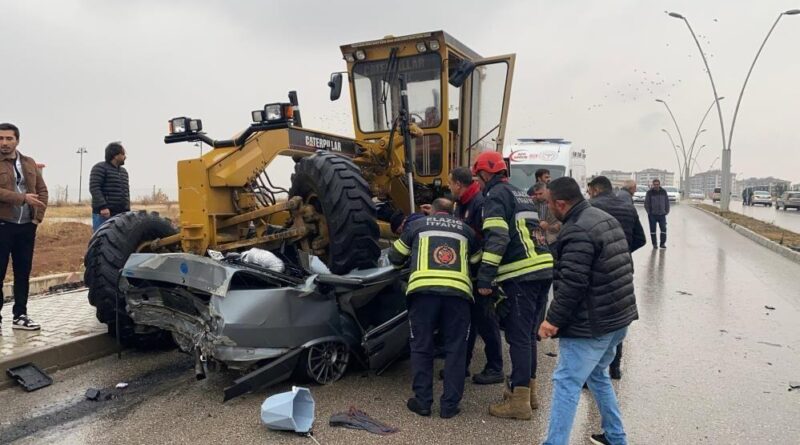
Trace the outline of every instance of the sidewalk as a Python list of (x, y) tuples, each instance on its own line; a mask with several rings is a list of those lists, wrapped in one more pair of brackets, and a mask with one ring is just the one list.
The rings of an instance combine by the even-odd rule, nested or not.
[(99, 323), (95, 317), (95, 308), (88, 304), (86, 290), (50, 296), (44, 296), (30, 299), (28, 305), (28, 314), (43, 327), (40, 331), (12, 330), (12, 303), (4, 304), (2, 334), (0, 341), (0, 390), (10, 385), (5, 372), (7, 368), (30, 362), (34, 363), (49, 372), (78, 364), (116, 351), (114, 339), (107, 335), (106, 325)]

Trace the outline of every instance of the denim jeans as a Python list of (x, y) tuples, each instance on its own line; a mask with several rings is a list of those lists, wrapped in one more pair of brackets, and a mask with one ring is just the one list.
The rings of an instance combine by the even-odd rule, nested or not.
[(600, 411), (602, 428), (609, 442), (614, 445), (626, 445), (627, 443), (617, 399), (607, 370), (615, 355), (616, 347), (624, 338), (627, 332), (626, 327), (597, 338), (560, 338), (559, 343), (559, 361), (553, 375), (553, 392), (547, 439), (544, 445), (565, 445), (569, 443), (569, 437), (579, 401), (583, 384), (586, 383), (592, 393)]
[(99, 214), (93, 213), (92, 216), (92, 222), (93, 232), (96, 232), (101, 225), (108, 219)]

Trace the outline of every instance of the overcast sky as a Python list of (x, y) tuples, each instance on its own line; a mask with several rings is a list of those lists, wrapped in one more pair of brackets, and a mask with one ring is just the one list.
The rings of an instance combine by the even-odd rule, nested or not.
[[(134, 197), (145, 194), (154, 184), (174, 194), (176, 187), (175, 161), (197, 155), (197, 149), (187, 144), (163, 145), (169, 117), (185, 115), (202, 119), (209, 136), (224, 140), (250, 123), (249, 112), (269, 102), (285, 101), (288, 90), (298, 90), (305, 127), (352, 136), (349, 99), (329, 103), (326, 82), (330, 72), (344, 68), (338, 45), (383, 37), (443, 29), (482, 55), (518, 54), (506, 141), (519, 137), (564, 137), (587, 150), (589, 172), (605, 169), (635, 170), (650, 167), (676, 169), (676, 158), (662, 127), (678, 135), (658, 97), (669, 102), (688, 146), (713, 95), (697, 49), (684, 24), (665, 15), (664, 10), (678, 11), (688, 17), (708, 55), (722, 103), (725, 126), (729, 127), (738, 93), (757, 48), (780, 11), (800, 7), (799, 1), (701, 1), (417, 1), (154, 1), (2, 0), (0, 121), (14, 122), (22, 129), (20, 151), (46, 164), (45, 178), (52, 190), (68, 185), (74, 200), (78, 183), (78, 147), (85, 146), (89, 152), (84, 161), (84, 197), (89, 167), (102, 159), (102, 150), (109, 141), (121, 140), (129, 152), (128, 164)], [(800, 135), (797, 109), (800, 105), (800, 16), (785, 16), (775, 30), (756, 67), (745, 94), (733, 139), (733, 171), (748, 176), (776, 176), (800, 183)], [(696, 146), (706, 144), (698, 161), (699, 170), (706, 170), (722, 150), (718, 117), (713, 111)]]

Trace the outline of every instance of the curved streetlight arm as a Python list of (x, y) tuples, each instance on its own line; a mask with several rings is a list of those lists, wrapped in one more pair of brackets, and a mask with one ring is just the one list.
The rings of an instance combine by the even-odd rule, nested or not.
[(682, 171), (682, 167), (680, 159), (677, 148), (671, 135), (666, 129), (662, 129), (662, 133), (663, 131), (668, 137), (675, 153), (678, 164), (679, 175), (680, 177), (680, 172)]
[(711, 104), (699, 124), (693, 140), (690, 146), (689, 153), (689, 157), (691, 158), (695, 144), (699, 136), (702, 131), (702, 127), (707, 117), (717, 101), (720, 101), (724, 99), (724, 97), (720, 97)]
[(746, 87), (752, 72), (757, 61), (767, 41), (783, 15), (794, 15), (796, 14), (795, 10), (791, 10), (779, 14), (774, 23), (768, 32), (759, 49), (756, 54), (750, 67), (737, 100), (736, 106), (734, 112), (729, 133), (727, 149), (730, 150), (732, 143), (731, 141), (735, 124), (742, 99)]
[[(703, 148), (704, 148), (708, 145), (704, 144), (702, 146), (698, 148), (698, 152), (695, 155), (693, 159), (693, 163), (692, 166), (696, 168), (697, 166), (697, 160), (699, 157), (699, 155)], [(691, 171), (690, 169), (690, 177), (692, 176)]]
[(674, 115), (671, 110), (666, 101), (660, 99), (656, 99), (657, 102), (661, 102), (666, 108), (672, 119), (678, 133), (681, 144), (681, 150), (684, 157), (684, 164), (686, 163), (687, 157), (686, 147), (680, 130)]

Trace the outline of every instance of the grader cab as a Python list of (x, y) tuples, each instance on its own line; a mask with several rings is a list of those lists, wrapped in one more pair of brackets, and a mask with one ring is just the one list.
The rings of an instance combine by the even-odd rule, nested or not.
[[(190, 318), (212, 330), (225, 324), (198, 309), (242, 283), (232, 278), (245, 262), (228, 262), (226, 268), (209, 267), (207, 255), (212, 252), (220, 259), (254, 248), (270, 251), (286, 265), (279, 278), (274, 271), (248, 271), (250, 286), (293, 286), (309, 277), (308, 258), (315, 257), (332, 277), (322, 281), (340, 290), (349, 287), (336, 281), (368, 283), (385, 273), (375, 271), (381, 255), (380, 239), (393, 237), (387, 221), (398, 210), (407, 215), (447, 192), (449, 171), (460, 166), (470, 166), (480, 151), (502, 149), (515, 55), (484, 58), (441, 30), (340, 46), (348, 70), (330, 75), (331, 100), (339, 100), (346, 76), (351, 99), (355, 139), (304, 128), (297, 94), (291, 91), (288, 102), (270, 103), (251, 113), (251, 124), (233, 139), (215, 140), (205, 134), (202, 121), (186, 117), (172, 118), (165, 143), (201, 142), (213, 148), (201, 157), (178, 162), (180, 218), (176, 226), (157, 215), (133, 212), (116, 216), (104, 224), (91, 239), (85, 262), (90, 304), (96, 306), (98, 319), (124, 339), (151, 338), (156, 333), (171, 332), (183, 349), (200, 347), (184, 340), (201, 331), (183, 332), (171, 321), (155, 322), (141, 316), (144, 306), (154, 307), (153, 301)], [(290, 188), (282, 187), (270, 178), (266, 169), (280, 155), (295, 160)], [(230, 274), (227, 281), (210, 276), (204, 286), (189, 278), (196, 264), (202, 272)], [(363, 335), (369, 324), (353, 314)], [(270, 278), (253, 285), (257, 273), (266, 273)], [(219, 343), (234, 342), (231, 336), (221, 335)], [(136, 301), (131, 300), (132, 288), (140, 289)], [(143, 289), (152, 289), (152, 296), (142, 299)], [(213, 354), (213, 347), (205, 345), (205, 355)], [(172, 270), (170, 258), (179, 260)], [(123, 290), (118, 286), (122, 269)], [(358, 279), (351, 275), (362, 270)]]

